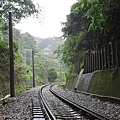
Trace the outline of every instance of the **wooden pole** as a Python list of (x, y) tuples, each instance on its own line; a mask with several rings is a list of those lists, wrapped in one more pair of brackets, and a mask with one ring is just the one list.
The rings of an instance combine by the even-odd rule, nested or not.
[(115, 49), (116, 53), (115, 51), (116, 55), (116, 67), (119, 67), (119, 58), (118, 55), (119, 57), (118, 52), (119, 54), (118, 49), (118, 43), (119, 42), (115, 41)]
[(95, 71), (94, 70), (94, 54), (92, 52), (91, 57), (91, 72)]
[(115, 68), (115, 61), (114, 48), (114, 44), (112, 42), (111, 46), (111, 50), (112, 58), (112, 68)]
[(93, 63), (92, 58), (92, 52), (91, 55), (90, 59), (91, 65), (90, 70), (91, 68), (90, 72), (92, 72), (92, 61)]
[(12, 14), (13, 13), (9, 12), (9, 41), (10, 55), (10, 93), (11, 97), (14, 97), (14, 60), (13, 47), (13, 39), (12, 26)]
[(99, 70), (99, 62), (98, 64), (99, 59), (98, 50), (96, 52), (96, 59), (95, 57), (96, 61), (96, 70)]
[(84, 73), (87, 73), (87, 57), (85, 57), (84, 62)]
[(101, 66), (100, 68), (101, 64), (101, 57), (100, 53), (101, 55), (101, 50), (98, 50), (98, 70), (101, 70)]
[(88, 73), (90, 73), (90, 65), (91, 67), (90, 62), (90, 56), (88, 56)]
[(32, 49), (32, 62), (33, 74), (33, 87), (35, 87), (35, 78), (34, 65), (34, 51)]
[(107, 47), (107, 51), (108, 57), (107, 55), (108, 61), (108, 69), (112, 68), (111, 67), (111, 56), (110, 52), (111, 54), (110, 49), (110, 45), (108, 45)]
[(46, 85), (48, 82), (48, 64), (46, 60)]
[(86, 71), (87, 69), (86, 73), (89, 73), (89, 57), (87, 57), (87, 68)]
[(61, 62), (60, 64), (60, 81), (62, 84), (62, 79), (61, 68)]
[(108, 68), (108, 64), (107, 55), (108, 57), (107, 52), (107, 46), (105, 46), (104, 49), (104, 61), (105, 65), (104, 63), (104, 68), (107, 69)]
[(101, 69), (104, 70), (104, 46), (101, 50)]

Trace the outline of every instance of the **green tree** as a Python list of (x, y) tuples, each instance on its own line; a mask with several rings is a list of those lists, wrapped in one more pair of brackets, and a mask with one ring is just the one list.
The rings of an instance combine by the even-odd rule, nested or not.
[(89, 0), (83, 1), (85, 0), (79, 0), (78, 2), (74, 4), (71, 8), (70, 14), (67, 17), (67, 22), (63, 23), (63, 28), (62, 30), (64, 34), (63, 35), (66, 39), (63, 49), (63, 53), (62, 58), (65, 63), (69, 62), (73, 63), (80, 59), (83, 56), (90, 54), (90, 53), (102, 48), (104, 45), (110, 43), (110, 42), (118, 40), (120, 36), (119, 37), (120, 27), (120, 18), (118, 14), (119, 14), (120, 6), (120, 1), (118, 0), (110, 0), (106, 1), (102, 0)]
[[(9, 61), (10, 57), (9, 52), (9, 45), (8, 41), (0, 41), (0, 55), (1, 53), (0, 60), (0, 69), (4, 69), (2, 70), (6, 69), (9, 70), (9, 63), (10, 65)], [(14, 58), (15, 62), (19, 60), (20, 56), (19, 55), (18, 49), (18, 45), (14, 40), (14, 49), (13, 47), (14, 51)]]
[(20, 18), (25, 18), (30, 16), (33, 15), (35, 17), (40, 19), (41, 17), (42, 9), (39, 4), (34, 4), (32, 0), (8, 0), (10, 1), (6, 0), (3, 0), (1, 4), (2, 4), (2, 10), (0, 10), (0, 16), (1, 16), (3, 20), (2, 22), (4, 22), (8, 21), (8, 12), (11, 11), (12, 11), (13, 15), (13, 20), (14, 22), (18, 22), (22, 19)]
[(96, 35), (100, 36), (101, 34), (102, 39), (99, 39), (99, 44), (100, 42), (102, 47), (105, 44), (109, 44), (107, 43), (112, 42), (118, 40), (119, 40), (120, 34), (119, 35), (120, 31), (120, 21), (119, 23), (120, 19), (119, 15), (120, 7), (120, 1), (118, 0), (106, 0), (108, 1), (102, 0), (93, 0), (92, 4), (91, 2), (91, 6), (90, 8), (87, 12), (86, 15), (87, 17), (92, 19), (92, 21), (89, 27), (89, 30), (93, 31), (97, 31), (99, 30), (98, 34)]
[(38, 79), (36, 80), (38, 80), (45, 83), (46, 75), (45, 67), (46, 68), (45, 62), (45, 58), (42, 53), (40, 49), (37, 49), (37, 51), (34, 58), (35, 59), (34, 63), (35, 61), (35, 73), (37, 77), (38, 75)]
[(90, 49), (90, 42), (93, 42), (89, 40), (88, 35), (88, 29), (91, 22), (91, 19), (86, 17), (85, 15), (90, 6), (89, 7), (89, 3), (86, 1), (80, 1), (76, 3), (71, 7), (71, 9), (70, 13), (67, 17), (67, 22), (63, 23), (63, 27), (62, 30), (64, 34), (63, 35), (66, 39), (65, 43), (63, 47), (62, 54), (62, 59), (65, 63), (66, 64), (68, 65), (72, 63), (73, 64), (79, 61), (83, 61), (85, 54), (86, 53), (87, 53), (86, 49), (90, 50), (92, 47)]
[[(105, 44), (109, 44), (111, 42), (118, 41), (120, 36), (120, 19), (119, 15), (120, 7), (120, 1), (118, 0), (106, 0), (108, 1), (102, 0), (78, 0), (78, 2), (72, 5), (71, 10), (69, 15), (67, 15), (67, 20), (63, 25), (62, 32), (63, 30), (63, 35), (65, 38), (66, 39), (62, 49), (62, 60), (63, 60), (65, 64), (67, 64), (69, 71), (72, 65), (73, 67), (74, 65), (78, 60), (81, 64), (82, 65), (83, 64), (83, 60), (85, 56), (89, 55), (95, 51), (101, 49)], [(58, 53), (60, 52), (58, 51), (57, 51)]]
[(2, 33), (0, 32), (0, 36), (1, 35), (3, 35), (3, 34), (7, 34), (8, 25), (9, 11), (13, 12), (12, 13), (12, 16), (13, 24), (20, 22), (20, 21), (22, 18), (26, 18), (31, 16), (34, 15), (32, 16), (36, 18), (40, 21), (42, 21), (43, 17), (43, 11), (39, 4), (38, 3), (34, 4), (32, 0), (2, 0), (1, 6), (2, 5), (1, 7), (0, 5), (0, 31), (1, 31), (2, 31)]
[(0, 58), (0, 69), (6, 69), (7, 68), (8, 70), (9, 62), (9, 49), (8, 44), (9, 46), (8, 42), (0, 41), (0, 55), (1, 53)]
[(48, 81), (51, 83), (55, 82), (55, 80), (57, 77), (57, 71), (56, 73), (55, 69), (51, 68), (48, 70)]
[[(1, 95), (5, 95), (9, 93), (9, 73), (10, 59), (9, 49), (9, 45), (8, 41), (2, 41), (4, 40), (0, 41), (0, 92), (1, 90), (0, 98), (1, 96)], [(18, 46), (16, 42), (14, 40), (14, 49), (13, 47), (14, 53), (14, 57), (15, 69), (16, 71), (16, 63), (19, 63), (17, 62), (21, 59), (20, 58), (18, 50)]]

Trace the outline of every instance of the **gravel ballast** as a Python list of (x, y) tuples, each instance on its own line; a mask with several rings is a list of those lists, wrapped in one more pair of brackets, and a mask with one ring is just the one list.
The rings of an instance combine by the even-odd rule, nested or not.
[(16, 97), (6, 99), (7, 103), (3, 105), (0, 105), (0, 120), (31, 120), (32, 116), (32, 100), (31, 100), (33, 97), (37, 99), (38, 95), (38, 90), (41, 88), (39, 87), (34, 87), (36, 88), (31, 88), (31, 89), (21, 93)]
[(116, 104), (113, 104), (109, 102), (105, 102), (100, 100), (96, 98), (93, 98), (87, 95), (79, 93), (76, 93), (72, 91), (67, 90), (63, 90), (57, 87), (57, 85), (54, 85), (52, 89), (68, 99), (81, 106), (83, 106), (91, 110), (92, 111), (98, 112), (98, 113), (103, 115), (110, 119), (111, 120), (120, 120), (120, 105)]
[[(7, 103), (3, 105), (0, 105), (0, 120), (31, 120), (32, 116), (32, 103), (31, 99), (38, 99), (38, 90), (42, 87), (34, 87), (36, 88), (32, 88), (26, 91), (21, 93), (17, 96), (12, 98), (7, 98)], [(100, 112), (98, 113), (102, 114), (107, 117), (111, 120), (120, 120), (120, 105), (116, 104), (113, 104), (109, 102), (104, 102), (96, 98), (93, 98), (89, 96), (79, 93), (75, 93), (72, 91), (67, 90), (63, 90), (59, 88), (55, 85), (53, 88), (53, 90), (54, 90), (62, 95), (67, 98), (82, 106), (86, 107), (93, 111)]]

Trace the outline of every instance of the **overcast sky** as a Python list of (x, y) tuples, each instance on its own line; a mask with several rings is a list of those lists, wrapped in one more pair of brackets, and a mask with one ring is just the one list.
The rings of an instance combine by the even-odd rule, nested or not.
[(62, 28), (61, 23), (61, 22), (65, 22), (66, 20), (66, 14), (67, 16), (70, 12), (70, 8), (73, 4), (77, 2), (77, 0), (34, 0), (34, 1), (39, 3), (41, 7), (42, 6), (44, 10), (44, 15), (45, 17), (42, 23), (38, 23), (40, 22), (36, 19), (32, 19), (34, 18), (30, 17), (26, 19), (22, 19), (20, 23), (15, 26), (15, 28), (16, 28), (22, 31), (23, 32), (27, 32), (34, 36), (42, 38), (50, 37), (54, 37), (56, 36), (58, 37), (62, 35), (61, 28)]

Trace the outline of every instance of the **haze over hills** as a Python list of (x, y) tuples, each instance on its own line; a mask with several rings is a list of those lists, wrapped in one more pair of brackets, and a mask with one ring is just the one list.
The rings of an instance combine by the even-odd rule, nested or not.
[(64, 43), (64, 39), (61, 38), (63, 37), (59, 37), (47, 38), (42, 38), (34, 37), (35, 42), (36, 40), (37, 47), (41, 49), (44, 54), (48, 57), (53, 58), (56, 56), (54, 54), (53, 56), (54, 49), (55, 51), (58, 47), (58, 46), (63, 44)]

